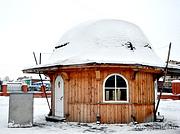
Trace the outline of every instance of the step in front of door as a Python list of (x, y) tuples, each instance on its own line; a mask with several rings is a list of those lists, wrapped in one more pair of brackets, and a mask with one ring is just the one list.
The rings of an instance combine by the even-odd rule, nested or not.
[(53, 116), (46, 116), (45, 119), (46, 117), (46, 121), (57, 122), (63, 122), (67, 120), (63, 117)]

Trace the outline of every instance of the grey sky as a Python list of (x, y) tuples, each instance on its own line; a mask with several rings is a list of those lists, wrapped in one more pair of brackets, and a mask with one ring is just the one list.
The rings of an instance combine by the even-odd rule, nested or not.
[(170, 40), (172, 43), (172, 50), (171, 59), (178, 60), (180, 61), (180, 15), (180, 0), (0, 0), (0, 55), (1, 59), (0, 66), (0, 76), (2, 79), (6, 76), (10, 76), (10, 78), (16, 78), (24, 75), (21, 71), (24, 67), (35, 64), (32, 53), (34, 51), (38, 54), (42, 51), (42, 61), (50, 55), (44, 53), (49, 53), (53, 51), (53, 49), (63, 33), (74, 26), (85, 21), (97, 19), (119, 19), (128, 21), (137, 24), (143, 31), (152, 44), (153, 47), (157, 54), (164, 60), (166, 56), (168, 47)]

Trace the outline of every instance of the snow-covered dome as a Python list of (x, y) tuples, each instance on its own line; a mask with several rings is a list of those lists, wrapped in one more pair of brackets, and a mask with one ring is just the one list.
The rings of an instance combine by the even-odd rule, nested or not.
[(132, 64), (138, 64), (152, 66), (157, 66), (162, 67), (164, 63), (161, 60), (155, 53), (152, 48), (150, 43), (143, 33), (139, 27), (131, 23), (125, 21), (119, 20), (97, 20), (99, 21), (94, 21), (83, 23), (64, 34), (58, 43), (49, 61), (49, 64), (58, 65), (71, 65), (78, 64), (93, 63), (97, 63)]

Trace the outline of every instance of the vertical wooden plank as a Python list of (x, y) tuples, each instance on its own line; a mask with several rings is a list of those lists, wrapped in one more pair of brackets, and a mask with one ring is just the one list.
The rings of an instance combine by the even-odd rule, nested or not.
[(94, 116), (95, 118), (94, 111), (94, 107), (93, 109), (94, 105), (92, 104), (90, 104), (90, 122), (94, 122)]
[(76, 105), (77, 112), (77, 116), (76, 114), (77, 118), (77, 121), (80, 122), (80, 113), (81, 115), (80, 108), (80, 104), (78, 102)]
[(75, 120), (76, 114), (76, 113), (75, 109), (76, 111), (74, 103), (75, 101), (75, 95), (76, 81), (76, 75), (74, 71), (73, 73), (73, 79), (72, 83), (73, 81), (72, 88), (72, 102), (71, 102), (73, 110), (72, 108), (73, 112), (73, 115), (72, 113), (73, 117), (73, 121), (77, 121)]
[(73, 101), (73, 95), (74, 97), (73, 93), (73, 89), (74, 81), (74, 75), (75, 74), (71, 73), (72, 77), (71, 84), (71, 90), (70, 94), (71, 92), (70, 101), (71, 105)]
[(92, 104), (91, 107), (91, 111), (92, 109), (91, 114), (91, 122), (96, 122), (97, 109), (97, 105)]
[(80, 90), (79, 85), (79, 73), (81, 73), (81, 71), (78, 71), (76, 74), (76, 92), (75, 90), (76, 94), (76, 99), (75, 104), (76, 102), (79, 106), (79, 99), (82, 97), (80, 96), (79, 95), (79, 88)]
[[(154, 97), (153, 97), (155, 92), (154, 91), (154, 86), (153, 75), (152, 74), (148, 74), (149, 79), (148, 80), (148, 85), (147, 83), (149, 90), (149, 98), (148, 103), (153, 103)], [(150, 84), (149, 85), (149, 83), (150, 83)]]
[(128, 106), (129, 105), (125, 104), (125, 123), (128, 123), (128, 117), (129, 119), (128, 114), (129, 116)]
[(102, 109), (102, 122), (107, 122), (107, 116), (106, 105), (105, 104), (100, 106), (103, 106), (101, 107)]
[(86, 70), (85, 77), (85, 93), (84, 91), (85, 95), (84, 93), (85, 99), (85, 104), (88, 103), (88, 96), (87, 98), (88, 92), (88, 72)]
[(71, 89), (70, 94), (71, 92), (70, 100), (71, 105), (73, 102), (73, 98), (74, 94), (73, 91), (74, 79), (74, 75), (75, 74), (71, 73), (72, 76), (70, 77), (72, 77), (71, 82)]
[(79, 106), (79, 110), (80, 109), (81, 97), (82, 99), (81, 92), (81, 75), (82, 71), (79, 71), (78, 74), (78, 79), (77, 83), (79, 84), (77, 84), (78, 90), (78, 98), (77, 102)]
[[(88, 79), (89, 77), (88, 82), (88, 96), (86, 96), (90, 99), (88, 99), (88, 103), (92, 103), (92, 96), (93, 98), (92, 93), (92, 75), (91, 71), (88, 71)], [(89, 110), (90, 110), (90, 109), (89, 108)]]
[(76, 108), (75, 112), (76, 110), (76, 116), (75, 114), (76, 118), (76, 121), (80, 122), (79, 117), (79, 104), (77, 102), (75, 105), (75, 110)]
[(90, 106), (87, 102), (86, 107), (87, 105), (87, 121), (89, 124), (90, 120)]
[[(95, 90), (94, 89), (95, 80), (94, 73), (96, 71), (92, 70), (91, 71), (91, 92), (92, 90), (91, 94), (92, 94), (91, 104), (94, 104), (95, 97), (94, 94)], [(92, 112), (91, 115), (92, 117)], [(92, 108), (92, 107), (91, 106), (91, 108)]]
[(95, 72), (93, 69), (92, 74), (92, 98), (93, 96), (92, 100), (92, 104), (97, 104), (97, 100), (96, 89), (96, 83), (97, 85), (96, 81), (97, 83), (96, 78), (94, 71)]
[(142, 72), (140, 78), (139, 76), (140, 80), (140, 84), (139, 82), (140, 86), (140, 90), (139, 99), (139, 103), (143, 103), (143, 102), (142, 98), (143, 100), (142, 95), (143, 83), (143, 74)]
[(89, 104), (87, 104), (88, 108), (88, 122), (90, 122), (91, 118), (91, 105)]
[(128, 114), (129, 116), (129, 108), (127, 104), (125, 106), (125, 122), (128, 123), (129, 118)]
[[(148, 98), (147, 103), (151, 103), (152, 93), (153, 89), (152, 91), (151, 82), (149, 78), (146, 83), (146, 84), (148, 87), (148, 96), (147, 94)], [(151, 78), (150, 74), (147, 74), (148, 79), (150, 76)], [(150, 83), (150, 84), (149, 85), (149, 83)]]
[(145, 86), (144, 88), (145, 84), (144, 83), (146, 78), (145, 77), (145, 73), (142, 73), (142, 78), (141, 76), (142, 80), (141, 78), (142, 83), (141, 88), (141, 104), (142, 102), (144, 105), (145, 98), (146, 100), (145, 96), (144, 91), (147, 90)]
[(118, 119), (117, 112), (118, 112), (117, 107), (119, 105), (115, 104), (117, 105), (114, 105), (114, 123), (118, 123)]
[(144, 95), (143, 97), (144, 84), (144, 73), (142, 73), (141, 80), (141, 92), (140, 96), (141, 104), (145, 101), (143, 99)]
[(109, 123), (111, 123), (112, 125), (114, 118), (114, 111), (113, 113), (114, 107), (113, 108), (111, 103), (111, 105), (108, 105), (109, 117)]
[(81, 113), (80, 114), (80, 118), (81, 122), (84, 122), (84, 108), (82, 102), (80, 105), (80, 109)]
[(155, 90), (154, 92), (155, 88), (153, 79), (153, 75), (151, 75), (150, 79), (151, 77), (151, 81), (152, 85), (151, 84), (152, 88), (151, 86), (152, 99), (151, 103), (154, 103), (155, 101)]
[(137, 110), (137, 114), (138, 122), (141, 122), (141, 110), (139, 106), (139, 105), (136, 106)]
[(129, 90), (129, 101), (130, 103), (134, 102), (134, 92), (133, 81), (135, 80), (129, 79), (128, 78)]
[(110, 112), (114, 114), (112, 114), (111, 123), (117, 123), (115, 122), (116, 118), (116, 114), (115, 109), (116, 111), (115, 107), (116, 109), (116, 105), (111, 105), (110, 107), (111, 111)]
[(108, 104), (105, 105), (106, 116), (104, 117), (106, 117), (105, 120), (108, 124), (109, 123), (109, 119), (108, 121), (109, 117), (108, 119), (109, 115), (108, 111), (109, 113), (108, 108)]
[(74, 121), (77, 121), (77, 104), (74, 104), (73, 102), (73, 113)]
[(81, 84), (81, 78), (82, 80), (81, 76), (82, 72), (81, 70), (78, 74), (78, 104), (82, 103), (81, 102), (82, 97), (81, 94), (82, 91), (80, 90), (82, 89)]
[(75, 84), (74, 82), (73, 92), (74, 94), (73, 99), (73, 103), (76, 104), (77, 104), (77, 98), (78, 100), (77, 91), (77, 82), (78, 84), (77, 79), (77, 74), (79, 73), (75, 72), (74, 75), (75, 82), (74, 80)]
[(92, 70), (91, 75), (92, 73), (92, 81), (91, 79), (92, 83), (91, 81), (92, 85), (92, 98), (91, 109), (91, 113), (90, 122), (95, 122), (96, 121), (96, 117), (97, 111), (96, 113), (95, 108), (97, 104), (96, 102), (97, 98), (97, 97), (95, 93), (96, 93), (96, 77), (94, 72), (96, 71)]
[(74, 121), (74, 107), (72, 103), (70, 104), (71, 110), (71, 115), (70, 113), (71, 117), (71, 121)]
[(151, 90), (151, 84), (149, 76), (150, 76), (147, 72), (146, 74), (146, 102), (144, 103), (149, 103), (150, 102)]
[(68, 121), (71, 120), (71, 108), (70, 104), (71, 92), (71, 73), (69, 73), (69, 77), (68, 86), (67, 99), (67, 103), (68, 111), (67, 115), (68, 113)]
[(103, 118), (104, 122), (107, 122), (107, 110), (106, 105), (101, 105), (103, 106), (102, 115), (103, 113)]
[(78, 122), (77, 121), (79, 120), (77, 118), (78, 114), (77, 110), (78, 112), (77, 107), (77, 103), (73, 103), (74, 108), (73, 112), (74, 111), (73, 115), (74, 117), (74, 121)]
[(105, 122), (104, 121), (104, 117), (105, 118), (103, 113), (104, 111), (103, 112), (103, 108), (102, 104), (100, 105), (99, 106), (99, 110), (101, 118), (101, 123)]
[(78, 103), (78, 121), (81, 122), (81, 105), (82, 104)]
[(135, 97), (136, 95), (135, 99), (135, 103), (138, 103), (138, 99), (139, 91), (139, 84), (138, 86), (139, 80), (139, 74), (141, 73), (137, 73), (137, 75), (135, 85), (136, 83), (135, 87), (136, 85)]
[(127, 109), (125, 104), (123, 104), (123, 110), (122, 108), (123, 112), (123, 122), (126, 123), (126, 122), (127, 118), (126, 120), (127, 114)]
[[(148, 80), (146, 84), (148, 87), (148, 98), (147, 103), (151, 103), (151, 96), (152, 92), (151, 94), (152, 90), (151, 87), (152, 89), (151, 84), (148, 83), (151, 83), (149, 79)], [(150, 74), (148, 74), (147, 77), (150, 77)]]
[(108, 123), (111, 123), (111, 119), (112, 117), (110, 105), (107, 104), (106, 107), (107, 115), (107, 119)]
[[(151, 73), (151, 76), (148, 76), (152, 78), (149, 80), (149, 83), (151, 83), (149, 86), (150, 91), (149, 102), (149, 103), (153, 103), (154, 97), (153, 96), (155, 95), (154, 92), (155, 94), (154, 89), (154, 85), (153, 87), (154, 83), (155, 82), (150, 81), (153, 80), (153, 77)], [(150, 75), (150, 74), (149, 73), (149, 75)]]
[(82, 97), (81, 103), (84, 103), (85, 101), (85, 94), (84, 96), (85, 92), (85, 71), (83, 71), (82, 74), (82, 81), (81, 79), (82, 84), (82, 88), (81, 92), (82, 90), (81, 95), (81, 99)]
[(84, 104), (84, 118), (85, 122), (88, 122), (88, 117), (87, 110), (87, 106), (88, 105)]
[(83, 112), (82, 115), (82, 119), (85, 123), (86, 119), (86, 113), (84, 104), (85, 102), (85, 95), (83, 94), (87, 93), (84, 91), (86, 91), (85, 84), (85, 73), (87, 72), (83, 71), (82, 76), (82, 81), (81, 79), (82, 83), (82, 91), (81, 89), (82, 93), (81, 91), (82, 103), (81, 101), (82, 105), (82, 109), (83, 107), (82, 112)]
[(130, 104), (129, 107), (129, 122), (131, 122), (132, 121), (131, 116), (132, 114), (133, 116), (132, 109), (132, 104)]
[[(150, 103), (151, 101), (151, 90), (152, 92), (151, 87), (148, 83), (150, 83), (149, 78), (146, 83), (146, 84), (148, 87), (148, 98), (147, 103)], [(147, 77), (149, 77), (149, 74), (147, 74)]]

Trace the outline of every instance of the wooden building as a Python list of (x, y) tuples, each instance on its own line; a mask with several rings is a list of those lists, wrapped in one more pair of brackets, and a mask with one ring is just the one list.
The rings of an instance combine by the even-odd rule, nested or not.
[(98, 20), (100, 21), (88, 22), (76, 27), (66, 33), (61, 39), (59, 43), (55, 48), (49, 62), (46, 64), (24, 69), (23, 72), (28, 73), (37, 73), (39, 72), (50, 77), (52, 94), (51, 104), (52, 110), (52, 116), (61, 118), (62, 117), (68, 121), (79, 122), (94, 122), (99, 121), (102, 123), (128, 123), (132, 121), (143, 122), (152, 121), (154, 120), (155, 100), (155, 86), (154, 82), (163, 74), (162, 68), (164, 64), (154, 52), (149, 42), (140, 29), (140, 28), (135, 25), (125, 21), (117, 20)]

